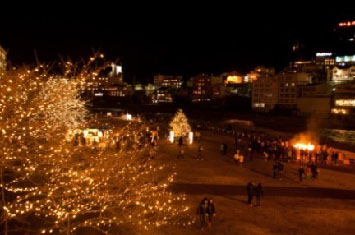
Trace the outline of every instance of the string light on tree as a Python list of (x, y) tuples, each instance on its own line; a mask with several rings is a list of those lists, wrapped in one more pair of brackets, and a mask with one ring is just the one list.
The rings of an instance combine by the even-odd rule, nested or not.
[(190, 131), (191, 133), (191, 127), (188, 122), (188, 120), (186, 116), (183, 112), (182, 109), (179, 109), (173, 118), (169, 125), (172, 130), (174, 133), (175, 137), (186, 136), (187, 136)]
[[(136, 148), (137, 144), (134, 136), (144, 131), (144, 123), (129, 123), (124, 127), (115, 130), (117, 135), (129, 140), (124, 150), (118, 152), (111, 149), (103, 149), (80, 147), (67, 142), (66, 133), (89, 126), (86, 120), (87, 111), (85, 102), (79, 97), (80, 90), (86, 79), (95, 76), (107, 65), (104, 61), (100, 67), (95, 66), (104, 56), (98, 53), (85, 64), (79, 64), (68, 61), (62, 64), (62, 74), (51, 72), (48, 65), (40, 65), (33, 69), (23, 68), (6, 77), (0, 78), (0, 142), (1, 166), (0, 166), (2, 222), (6, 234), (10, 232), (53, 233), (72, 233), (84, 228), (89, 228), (104, 232), (119, 233), (120, 229), (129, 227), (135, 230), (164, 226), (170, 223), (187, 224), (194, 222), (186, 214), (190, 209), (181, 202), (187, 198), (183, 195), (175, 195), (168, 190), (168, 186), (172, 183), (176, 174), (165, 175), (166, 167), (145, 159), (147, 148)], [(36, 226), (28, 227), (29, 221), (39, 221)], [(8, 226), (15, 223), (16, 227)]]

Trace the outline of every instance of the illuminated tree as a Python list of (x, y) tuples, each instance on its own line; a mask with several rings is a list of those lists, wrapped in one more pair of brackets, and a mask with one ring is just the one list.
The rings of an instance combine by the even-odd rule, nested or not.
[(32, 70), (21, 70), (0, 80), (0, 101), (1, 185), (1, 220), (5, 233), (12, 232), (53, 233), (72, 233), (80, 230), (95, 229), (104, 232), (118, 233), (126, 229), (132, 230), (149, 229), (172, 224), (186, 225), (193, 222), (186, 214), (189, 208), (183, 205), (184, 195), (176, 195), (168, 191), (168, 187), (176, 174), (166, 175), (166, 166), (162, 166), (153, 161), (147, 160), (148, 147), (137, 149), (137, 134), (144, 131), (144, 124), (130, 124), (126, 127), (116, 128), (115, 133), (125, 141), (127, 148), (119, 152), (109, 149), (79, 147), (67, 142), (65, 138), (67, 132), (77, 128), (83, 128), (88, 125), (85, 121), (86, 112), (85, 103), (79, 97), (80, 87), (87, 77), (98, 75), (98, 69), (91, 69), (90, 64), (98, 58), (93, 56), (88, 64), (81, 66), (82, 71), (76, 72), (78, 66), (66, 61), (63, 75), (51, 75), (47, 70), (47, 66), (39, 66)]
[(186, 136), (191, 130), (191, 128), (188, 122), (188, 120), (186, 116), (181, 109), (179, 109), (173, 118), (169, 125), (172, 130), (174, 131), (174, 135), (178, 137), (182, 136)]

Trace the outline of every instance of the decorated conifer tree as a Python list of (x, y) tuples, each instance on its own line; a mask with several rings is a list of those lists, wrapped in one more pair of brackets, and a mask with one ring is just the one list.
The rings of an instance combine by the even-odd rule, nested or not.
[(174, 135), (177, 137), (183, 136), (187, 136), (190, 131), (191, 131), (191, 127), (188, 122), (188, 120), (186, 116), (183, 112), (182, 109), (179, 109), (173, 118), (169, 125), (172, 130), (174, 131)]

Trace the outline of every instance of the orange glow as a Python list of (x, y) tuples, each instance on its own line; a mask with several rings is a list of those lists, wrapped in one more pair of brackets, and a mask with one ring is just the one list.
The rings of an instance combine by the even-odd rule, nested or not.
[(226, 83), (233, 83), (237, 84), (242, 83), (243, 79), (243, 77), (241, 76), (231, 75), (233, 76), (228, 76), (226, 80)]
[(311, 151), (315, 149), (315, 145), (313, 145), (310, 143), (307, 144), (303, 143), (296, 143), (294, 146), (293, 144), (294, 148), (301, 150), (307, 150)]
[(346, 27), (355, 26), (355, 21), (348, 21), (346, 22), (341, 22), (339, 23), (339, 27)]
[(332, 110), (331, 108), (331, 113), (338, 114), (348, 114), (348, 110), (347, 109), (343, 109), (333, 108)]

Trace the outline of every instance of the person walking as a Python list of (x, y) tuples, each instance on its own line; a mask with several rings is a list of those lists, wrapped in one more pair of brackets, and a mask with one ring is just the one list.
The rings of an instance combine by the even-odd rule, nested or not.
[(261, 183), (259, 183), (255, 189), (254, 192), (256, 199), (256, 204), (259, 208), (261, 205), (261, 196), (263, 195), (263, 191)]
[(249, 182), (247, 185), (247, 189), (248, 201), (248, 205), (252, 206), (252, 201), (254, 193), (255, 185), (253, 182)]
[(303, 180), (304, 170), (303, 166), (300, 166), (298, 170), (299, 180), (299, 182), (302, 182)]
[(211, 228), (212, 226), (213, 221), (213, 217), (214, 217), (216, 213), (215, 210), (215, 205), (212, 199), (209, 199), (207, 212), (208, 216), (208, 227)]

